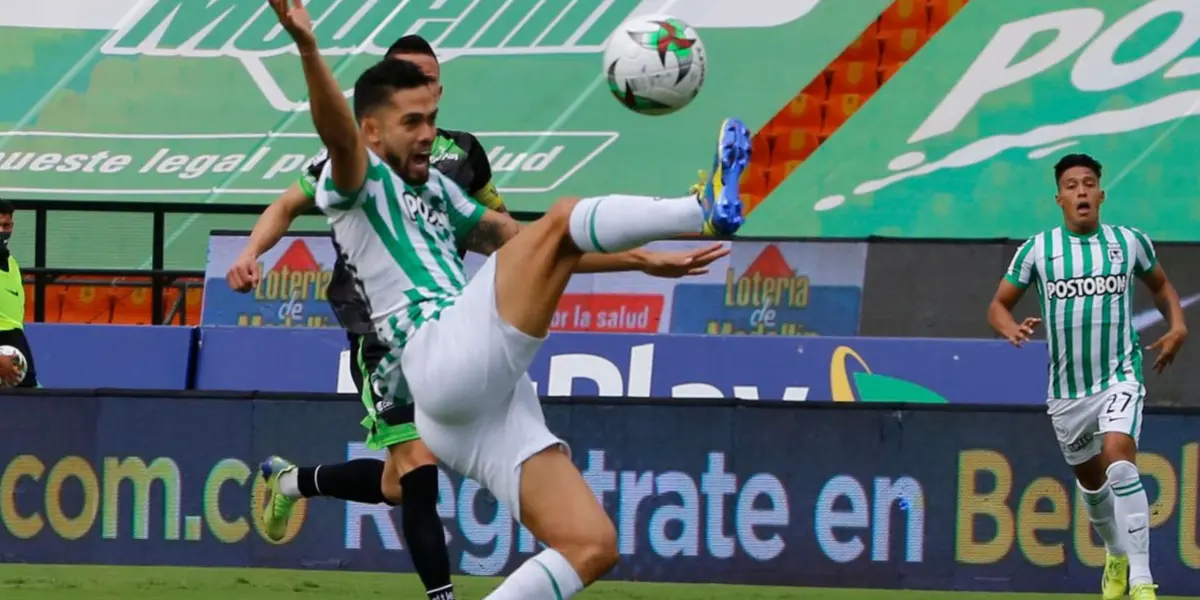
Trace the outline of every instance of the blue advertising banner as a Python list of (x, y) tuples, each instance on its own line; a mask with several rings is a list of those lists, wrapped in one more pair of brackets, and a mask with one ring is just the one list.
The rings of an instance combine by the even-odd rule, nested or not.
[[(279, 328), (261, 327), (201, 327), (199, 333), (199, 352), (196, 367), (195, 388), (202, 390), (304, 392), (354, 392), (353, 382), (349, 380), (349, 342), (346, 333), (340, 329)], [(338, 387), (339, 379), (344, 379), (342, 387)]]
[(186, 389), (194, 347), (193, 338), (196, 330), (186, 327), (27, 323), (25, 331), (35, 358), (40, 385), (49, 388), (101, 388), (179, 390)]
[[(906, 410), (868, 406), (810, 407), (755, 404), (734, 405), (548, 404), (550, 426), (570, 443), (577, 464), (616, 524), (622, 561), (611, 577), (621, 579), (858, 587), (1059, 592), (1093, 592), (1104, 556), (1044, 413), (930, 407)], [(0, 532), (0, 557), (21, 562), (222, 565), (411, 571), (399, 532), (399, 510), (320, 499), (303, 502), (283, 543), (271, 544), (260, 535), (252, 507), (263, 494), (253, 464), (274, 452), (305, 464), (371, 455), (361, 445), (360, 408), (354, 402), (238, 401), (167, 398), (0, 397)], [(1151, 562), (1162, 591), (1175, 595), (1200, 595), (1197, 489), (1200, 485), (1200, 415), (1149, 414), (1139, 463), (1151, 502)], [(446, 527), (456, 573), (506, 575), (537, 550), (533, 538), (473, 482), (443, 471), (439, 512)]]
[[(557, 333), (551, 335), (529, 369), (541, 395), (643, 398), (729, 398), (801, 401), (1014, 404), (1043, 404), (1046, 384), (1046, 344), (1034, 342), (1019, 350), (1001, 341), (762, 336), (732, 336)], [(340, 329), (328, 328), (218, 327), (214, 328), (30, 325), (29, 332), (46, 388), (95, 388), (188, 389), (212, 390), (326, 393), (355, 391), (349, 375), (348, 339)]]
[[(1031, 343), (1019, 350), (1002, 341), (847, 338), (552, 333), (530, 367), (530, 375), (542, 396), (587, 396), (641, 398), (736, 398), (758, 400), (1010, 404), (1044, 404), (1047, 379), (1045, 343)], [(342, 332), (278, 328), (203, 328), (196, 385), (198, 389), (325, 392), (354, 391), (348, 375), (348, 343)]]
[[(585, 274), (573, 277), (560, 303), (551, 330), (563, 332), (662, 333), (853, 336), (858, 334), (867, 249), (866, 243), (755, 242), (733, 241), (731, 255), (713, 264), (709, 273), (685, 279), (659, 279), (640, 273)], [(319, 234), (287, 236), (259, 259), (262, 275), (261, 283), (249, 293), (234, 293), (225, 282), (226, 273), (246, 244), (247, 235), (214, 232), (210, 237), (202, 317), (203, 324), (231, 326), (337, 327), (325, 293), (336, 257), (329, 235)], [(712, 242), (670, 241), (650, 244), (651, 250), (678, 251), (701, 247)], [(474, 274), (486, 259), (470, 253), (463, 262), (469, 276)]]

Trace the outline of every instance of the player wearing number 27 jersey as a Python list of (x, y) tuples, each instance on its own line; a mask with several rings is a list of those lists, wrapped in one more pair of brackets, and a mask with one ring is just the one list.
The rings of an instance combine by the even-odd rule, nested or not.
[[(1073, 468), (1093, 526), (1105, 542), (1107, 557), (1101, 585), (1104, 600), (1117, 600), (1128, 592), (1132, 600), (1153, 600), (1157, 594), (1150, 570), (1148, 502), (1136, 464), (1144, 397), (1142, 350), (1132, 319), (1134, 279), (1144, 281), (1170, 326), (1169, 332), (1150, 347), (1161, 350), (1154, 366), (1159, 372), (1169, 364), (1187, 336), (1179, 298), (1158, 261), (1150, 238), (1135, 228), (1099, 223), (1099, 209), (1106, 197), (1100, 187), (1101, 165), (1088, 155), (1071, 154), (1054, 166), (1058, 187), (1057, 202), (1063, 209), (1064, 225), (1033, 236), (1020, 246), (989, 308), (989, 323), (1003, 336), (1020, 347), (1044, 319), (1049, 357), (1048, 411), (1065, 461)], [(1010, 312), (1029, 287), (1036, 288), (1042, 316), (1017, 323)]]

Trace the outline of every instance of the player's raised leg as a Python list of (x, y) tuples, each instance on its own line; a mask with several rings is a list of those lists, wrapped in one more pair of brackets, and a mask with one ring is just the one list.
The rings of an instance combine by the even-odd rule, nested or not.
[(598, 259), (590, 269), (579, 264), (585, 253), (609, 254), (631, 250), (652, 241), (688, 234), (731, 235), (743, 224), (742, 206), (739, 196), (739, 180), (750, 158), (750, 132), (740, 120), (730, 118), (721, 123), (712, 172), (703, 191), (693, 197), (663, 199), (618, 195), (558, 201), (543, 218), (527, 227), (498, 250), (495, 281), (497, 310), (504, 320), (526, 334), (537, 337), (546, 335), (559, 299), (572, 273), (576, 271), (621, 270), (620, 264), (610, 266)]
[(392, 487), (390, 498), (382, 483), (388, 470), (385, 461), (374, 459), (358, 459), (340, 463), (308, 466), (297, 466), (283, 457), (271, 456), (260, 463), (260, 474), (267, 485), (268, 495), (261, 516), (267, 536), (276, 541), (284, 537), (295, 503), (302, 498), (325, 497), (368, 504), (398, 504), (401, 496), (398, 483)]
[[(743, 221), (738, 190), (740, 176), (750, 157), (750, 133), (736, 118), (722, 123), (713, 170), (705, 189), (695, 198), (657, 200), (619, 195), (560, 202), (542, 219), (522, 231), (501, 248), (496, 259), (495, 298), (497, 311), (503, 320), (526, 335), (538, 338), (546, 336), (556, 306), (571, 274), (579, 269), (585, 253), (614, 253), (629, 250), (655, 240), (686, 234), (733, 234)], [(519, 519), (549, 548), (525, 563), (487, 598), (491, 600), (559, 600), (568, 598), (609, 571), (619, 559), (614, 526), (580, 473), (562, 449), (554, 445), (525, 460), (519, 471)]]

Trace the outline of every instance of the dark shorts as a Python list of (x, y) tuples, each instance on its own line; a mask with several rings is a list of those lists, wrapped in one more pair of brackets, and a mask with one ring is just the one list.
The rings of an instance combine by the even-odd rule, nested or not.
[(369, 448), (379, 450), (420, 439), (414, 423), (414, 407), (411, 402), (397, 403), (384, 400), (371, 383), (371, 375), (389, 350), (388, 346), (373, 333), (360, 335), (348, 334), (353, 360), (351, 374), (368, 414), (361, 423), (368, 431), (366, 443)]

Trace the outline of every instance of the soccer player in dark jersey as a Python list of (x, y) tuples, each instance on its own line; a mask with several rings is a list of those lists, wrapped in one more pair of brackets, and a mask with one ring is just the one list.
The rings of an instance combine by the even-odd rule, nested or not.
[[(371, 374), (389, 349), (373, 331), (369, 311), (335, 241), (338, 256), (327, 295), (341, 326), (347, 331), (354, 359), (351, 373), (366, 408), (367, 446), (375, 450), (387, 449), (387, 460), (361, 459), (336, 464), (297, 466), (274, 455), (261, 464), (261, 471), (271, 493), (261, 516), (269, 536), (278, 539), (284, 536), (293, 505), (301, 497), (323, 496), (370, 504), (402, 505), (402, 527), (415, 567), (432, 600), (454, 600), (450, 577), (450, 564), (441, 521), (437, 513), (438, 481), (435, 458), (422, 441), (413, 423), (413, 404), (386, 403), (371, 384)], [(248, 292), (258, 284), (262, 273), (257, 258), (278, 243), (296, 217), (314, 205), (315, 187), (327, 160), (324, 149), (313, 158), (298, 180), (266, 209), (257, 222), (246, 248), (227, 274), (228, 283), (237, 291)], [(488, 157), (476, 137), (469, 133), (439, 129), (431, 152), (430, 164), (455, 182), (478, 202), (497, 211), (506, 210), (494, 184)], [(431, 45), (418, 35), (407, 35), (394, 42), (386, 55), (416, 64), (434, 80), (440, 80), (440, 66)]]

